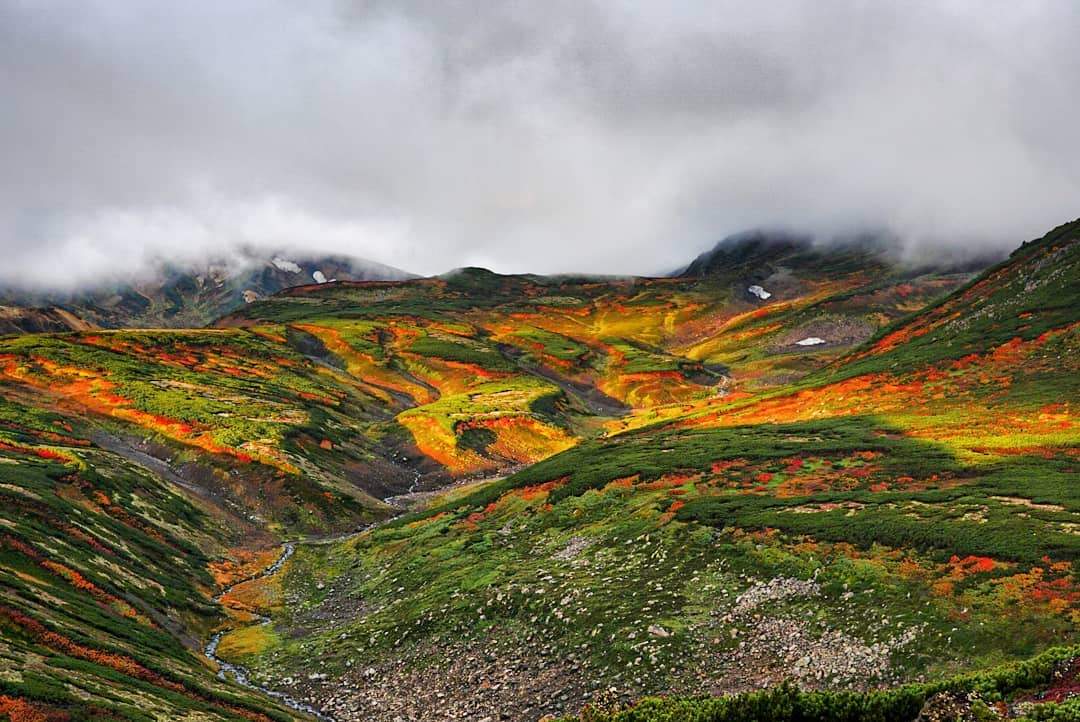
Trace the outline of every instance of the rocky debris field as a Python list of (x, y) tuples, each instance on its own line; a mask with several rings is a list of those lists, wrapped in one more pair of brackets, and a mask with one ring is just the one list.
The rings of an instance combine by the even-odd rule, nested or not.
[[(305, 700), (339, 722), (358, 720), (393, 722), (408, 720), (536, 720), (579, 712), (587, 703), (609, 698), (624, 703), (648, 694), (731, 693), (761, 688), (790, 680), (807, 689), (851, 688), (863, 689), (899, 680), (891, 665), (891, 657), (919, 635), (919, 625), (870, 641), (814, 620), (796, 618), (783, 604), (811, 604), (823, 596), (816, 580), (777, 576), (768, 580), (739, 579), (744, 591), (720, 596), (706, 623), (681, 631), (644, 618), (639, 630), (626, 634), (641, 656), (621, 670), (594, 668), (585, 653), (566, 648), (565, 642), (523, 622), (508, 622), (489, 627), (482, 637), (471, 640), (429, 639), (405, 644), (377, 658), (348, 660), (345, 673), (329, 675), (313, 667), (279, 680), (262, 680), (292, 697)], [(299, 626), (289, 634), (304, 634), (364, 612), (366, 603), (337, 588), (329, 588), (323, 604), (293, 619)], [(657, 678), (640, 662), (665, 658), (670, 644), (684, 644), (686, 652), (672, 659), (681, 669)], [(586, 538), (572, 537), (560, 553), (563, 558), (579, 556), (591, 545)]]
[(427, 643), (413, 647), (397, 658), (368, 666), (355, 665), (340, 679), (329, 679), (317, 672), (281, 680), (281, 687), (294, 695), (308, 700), (338, 722), (368, 720), (375, 722), (404, 722), (408, 720), (538, 720), (578, 711), (599, 690), (588, 681), (594, 677), (575, 656), (566, 656), (555, 646), (532, 634), (517, 632), (470, 644)]
[(806, 346), (800, 346), (800, 342), (809, 339), (816, 339), (817, 343), (811, 344), (819, 347), (852, 346), (862, 342), (871, 337), (876, 329), (874, 325), (863, 319), (854, 317), (829, 315), (807, 322), (777, 337), (768, 349), (773, 353), (789, 353), (803, 350)]
[(890, 677), (890, 661), (892, 654), (910, 643), (919, 634), (920, 626), (910, 626), (896, 636), (869, 644), (844, 631), (811, 624), (804, 620), (784, 615), (775, 616), (757, 612), (762, 605), (803, 597), (818, 597), (821, 589), (815, 581), (784, 577), (777, 577), (765, 582), (759, 582), (737, 597), (731, 612), (721, 618), (722, 622), (744, 628), (738, 646), (730, 653), (726, 672), (718, 679), (715, 689), (720, 692), (742, 691), (759, 688), (790, 678), (805, 687), (840, 685), (846, 687), (866, 687)]

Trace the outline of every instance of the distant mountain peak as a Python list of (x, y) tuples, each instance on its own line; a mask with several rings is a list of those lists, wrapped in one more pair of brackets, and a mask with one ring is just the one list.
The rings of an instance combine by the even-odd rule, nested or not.
[(285, 251), (267, 252), (248, 249), (229, 259), (211, 258), (197, 264), (162, 264), (153, 275), (124, 283), (113, 283), (73, 292), (42, 292), (0, 289), (0, 303), (8, 308), (0, 333), (12, 333), (51, 330), (75, 330), (85, 326), (112, 328), (145, 326), (154, 327), (200, 327), (231, 311), (290, 287), (326, 283), (338, 280), (406, 280), (417, 276), (399, 269), (363, 259), (334, 255), (317, 255)]
[(779, 266), (787, 267), (795, 271), (816, 271), (847, 272), (874, 267), (882, 268), (890, 265), (887, 240), (879, 235), (863, 234), (818, 241), (813, 235), (784, 230), (755, 229), (731, 235), (718, 242), (712, 249), (701, 254), (682, 271), (676, 275), (683, 277), (704, 277), (712, 275), (761, 276), (764, 271), (774, 272)]

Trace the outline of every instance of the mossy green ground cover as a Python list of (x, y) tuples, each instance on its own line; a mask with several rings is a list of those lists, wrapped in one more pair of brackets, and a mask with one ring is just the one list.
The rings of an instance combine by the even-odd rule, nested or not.
[[(731, 691), (792, 677), (805, 686), (834, 689), (942, 679), (965, 670), (987, 669), (1076, 639), (1080, 596), (1077, 476), (1080, 436), (1071, 405), (1077, 397), (1075, 310), (1035, 293), (1016, 303), (1013, 275), (1004, 275), (1007, 293), (981, 281), (959, 296), (975, 319), (990, 318), (986, 342), (906, 346), (913, 320), (900, 323), (848, 359), (809, 377), (798, 387), (726, 403), (643, 429), (595, 439), (464, 495), (339, 545), (301, 550), (283, 580), (300, 602), (274, 619), (280, 642), (247, 662), (264, 671), (296, 668), (314, 653), (336, 674), (347, 675), (349, 664), (378, 663), (412, 648), (450, 649), (471, 640), (532, 634), (557, 646), (564, 659), (580, 660), (597, 687), (614, 686), (626, 695)], [(1055, 234), (1043, 242), (1041, 256), (1029, 250), (989, 276), (1023, 272), (1027, 289), (1072, 284), (1076, 243)], [(849, 705), (849, 719), (887, 719), (896, 698), (921, 704), (926, 688), (906, 688), (895, 697), (782, 697), (773, 698), (792, 720), (820, 705)], [(650, 703), (620, 719), (744, 719), (757, 702)], [(874, 661), (851, 676), (842, 665), (806, 670), (799, 657), (769, 645), (770, 625), (782, 620), (786, 632), (823, 659), (833, 654)], [(341, 596), (363, 601), (359, 613), (332, 613)], [(1003, 330), (995, 326), (1007, 311), (1022, 322)]]
[(186, 498), (178, 489), (113, 455), (91, 447), (86, 437), (61, 417), (0, 400), (0, 628), (4, 637), (0, 650), (0, 694), (12, 719), (157, 719), (196, 713), (206, 719), (287, 719), (288, 715), (260, 695), (215, 681), (189, 634), (204, 634), (222, 619), (220, 610), (208, 597), (214, 583), (205, 565), (230, 535), (220, 520)]
[[(221, 648), (270, 682), (306, 674), (313, 658), (330, 680), (354, 685), (360, 667), (439, 669), (450, 654), (490, 640), (545, 652), (537, 670), (572, 668), (588, 693), (614, 686), (623, 701), (660, 692), (686, 695), (747, 690), (793, 679), (804, 688), (864, 690), (994, 667), (1076, 639), (1080, 598), (1078, 499), (1076, 229), (1059, 229), (923, 314), (905, 315), (957, 281), (932, 276), (876, 278), (859, 259), (807, 260), (807, 274), (778, 273), (775, 302), (757, 305), (738, 279), (616, 280), (500, 276), (472, 268), (445, 279), (298, 289), (241, 310), (221, 330), (93, 332), (0, 340), (0, 494), (10, 502), (1, 519), (0, 583), (17, 614), (4, 616), (4, 676), (18, 698), (68, 708), (75, 688), (122, 716), (192, 709), (216, 716), (278, 713), (237, 688), (215, 684), (190, 650), (219, 620), (207, 566), (225, 557), (239, 533), (264, 546), (276, 538), (342, 532), (394, 513), (381, 501), (425, 477), (431, 482), (526, 467), (347, 540), (303, 546), (273, 579), (272, 625), (234, 635)], [(892, 696), (814, 697), (787, 690), (734, 702), (649, 702), (623, 719), (735, 719), (766, 707), (806, 716), (823, 704), (848, 706), (850, 719), (870, 719), (921, 699), (928, 688), (908, 688)], [(92, 441), (101, 431), (144, 442), (208, 494), (194, 499)], [(888, 327), (858, 348), (787, 348), (812, 323)]]
[[(285, 580), (298, 589), (312, 589), (315, 580), (345, 588), (372, 611), (275, 653), (281, 655), (317, 653), (338, 662), (388, 653), (401, 644), (430, 635), (482, 635), (503, 625), (535, 626), (571, 650), (585, 650), (599, 676), (634, 667), (660, 687), (693, 689), (678, 669), (699, 655), (709, 656), (738, 644), (729, 625), (719, 643), (708, 615), (761, 581), (776, 577), (815, 579), (822, 595), (778, 603), (774, 613), (811, 617), (824, 628), (840, 629), (870, 644), (902, 628), (920, 627), (919, 639), (896, 652), (893, 662), (905, 673), (936, 674), (964, 665), (980, 666), (1011, 657), (1022, 657), (1075, 633), (1075, 619), (1023, 594), (1040, 584), (1072, 583), (1072, 567), (1080, 547), (1075, 534), (1062, 532), (1080, 502), (1069, 486), (1071, 459), (1063, 456), (971, 469), (957, 463), (942, 446), (895, 437), (878, 419), (858, 418), (834, 422), (652, 434), (573, 449), (428, 515), (407, 518), (338, 549), (303, 550)], [(1036, 481), (1037, 494), (1065, 507), (1018, 514), (1014, 502), (993, 500), (1015, 493), (1017, 474)], [(870, 486), (900, 476), (944, 478), (943, 488), (875, 493)], [(803, 475), (848, 488), (780, 498), (769, 492)], [(954, 557), (988, 557), (984, 571), (968, 574)], [(646, 629), (656, 623), (674, 634), (651, 640)], [(578, 544), (584, 551), (560, 561), (559, 553)], [(322, 601), (317, 594), (304, 602), (316, 608)], [(1030, 569), (1047, 566), (1033, 581)]]

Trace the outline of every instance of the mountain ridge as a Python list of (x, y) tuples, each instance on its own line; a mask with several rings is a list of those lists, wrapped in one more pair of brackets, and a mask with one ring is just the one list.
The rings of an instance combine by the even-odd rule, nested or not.
[(11, 309), (24, 309), (21, 313), (9, 311), (6, 318), (0, 318), (0, 333), (80, 330), (80, 326), (108, 328), (143, 327), (196, 327), (205, 325), (231, 310), (294, 285), (328, 282), (335, 279), (407, 279), (414, 275), (396, 268), (361, 259), (335, 255), (311, 256), (307, 254), (276, 252), (259, 255), (249, 251), (241, 260), (207, 261), (199, 265), (185, 266), (162, 265), (153, 276), (127, 283), (67, 292), (20, 291), (16, 289), (0, 290), (0, 303)]

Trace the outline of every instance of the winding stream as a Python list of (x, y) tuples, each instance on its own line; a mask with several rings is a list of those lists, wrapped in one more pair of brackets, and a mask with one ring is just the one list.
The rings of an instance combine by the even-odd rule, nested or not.
[[(390, 505), (399, 509), (399, 513), (377, 523), (362, 527), (354, 531), (329, 537), (314, 537), (285, 542), (281, 546), (282, 552), (275, 561), (256, 575), (238, 581), (225, 588), (212, 599), (218, 604), (231, 591), (239, 585), (255, 580), (272, 576), (279, 572), (295, 552), (297, 545), (320, 545), (345, 541), (371, 529), (394, 520), (407, 513), (408, 507), (401, 501), (414, 493), (424, 477), (415, 471), (415, 476), (406, 493), (384, 499)], [(334, 718), (327, 715), (315, 707), (283, 693), (258, 684), (252, 680), (249, 670), (240, 665), (229, 662), (219, 657), (217, 651), (221, 640), (232, 628), (214, 633), (203, 649), (204, 656), (218, 666), (218, 678), (224, 680), (231, 678), (238, 684), (271, 697), (290, 709), (310, 715), (326, 722), (335, 722)], [(268, 625), (272, 619), (263, 615), (256, 615), (260, 625)]]
[[(266, 695), (297, 711), (305, 713), (325, 722), (335, 722), (334, 718), (327, 715), (315, 707), (283, 693), (258, 684), (252, 681), (249, 670), (240, 665), (226, 661), (216, 654), (222, 637), (232, 629), (217, 631), (209, 640), (203, 649), (204, 656), (218, 665), (219, 670), (217, 675), (219, 679), (226, 680), (230, 677), (238, 684)], [(378, 525), (374, 524), (347, 533), (329, 537), (315, 537), (282, 543), (282, 552), (275, 561), (259, 573), (236, 582), (226, 587), (212, 599), (218, 604), (231, 590), (244, 583), (272, 576), (279, 572), (295, 552), (296, 546), (300, 544), (321, 545), (344, 541), (354, 537)], [(256, 615), (260, 625), (268, 625), (271, 621), (270, 616)], [(419, 474), (410, 488), (410, 493), (419, 481)], [(401, 515), (394, 516), (379, 523), (385, 523)]]
[[(95, 430), (92, 439), (95, 444), (122, 457), (162, 479), (201, 497), (214, 497), (216, 501), (236, 506), (231, 500), (220, 498), (181, 476), (171, 464), (137, 448), (135, 444), (99, 428)], [(397, 518), (408, 511), (402, 500), (415, 492), (424, 477), (418, 472), (414, 472), (414, 477), (405, 493), (384, 500), (400, 512), (380, 522), (346, 533), (328, 537), (314, 537), (284, 542), (281, 546), (281, 553), (275, 561), (256, 575), (238, 581), (226, 587), (212, 599), (219, 604), (224, 596), (241, 584), (276, 575), (295, 552), (298, 544), (320, 545), (344, 541), (372, 528)], [(218, 679), (225, 680), (231, 678), (239, 685), (259, 692), (294, 710), (314, 717), (325, 722), (336, 722), (333, 718), (310, 705), (281, 692), (259, 685), (251, 679), (250, 671), (240, 665), (229, 662), (219, 657), (217, 651), (223, 636), (232, 629), (217, 631), (203, 647), (203, 655), (218, 666)], [(263, 615), (256, 615), (259, 625), (268, 625), (272, 619)]]
[[(218, 665), (218, 679), (227, 680), (230, 676), (239, 685), (255, 690), (280, 702), (291, 709), (313, 716), (326, 722), (334, 722), (333, 718), (326, 715), (319, 710), (284, 693), (259, 685), (251, 680), (249, 671), (242, 666), (228, 662), (217, 656), (217, 649), (224, 634), (231, 630), (222, 630), (214, 634), (203, 649), (204, 656)], [(294, 553), (297, 542), (287, 542), (282, 545), (282, 553), (274, 562), (257, 575), (239, 581), (226, 587), (213, 600), (220, 603), (221, 599), (238, 585), (271, 576), (277, 573)], [(260, 625), (270, 624), (270, 617), (258, 615)]]

